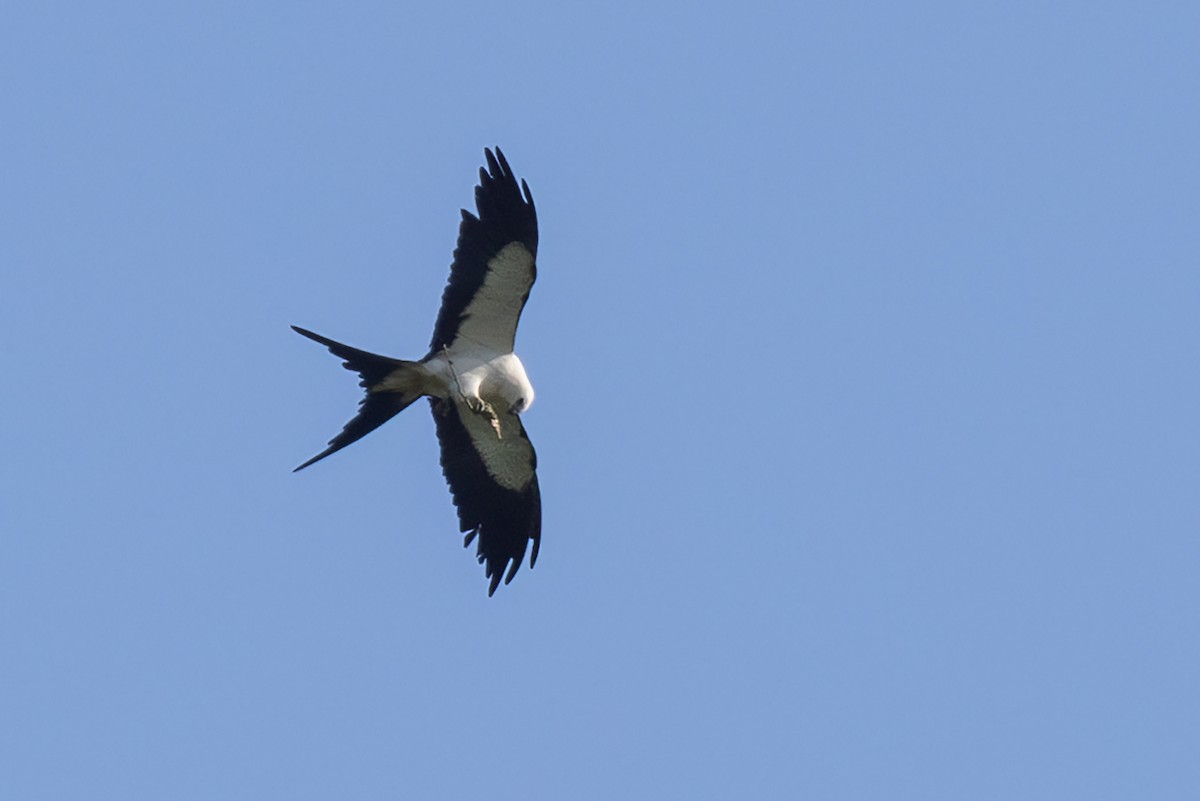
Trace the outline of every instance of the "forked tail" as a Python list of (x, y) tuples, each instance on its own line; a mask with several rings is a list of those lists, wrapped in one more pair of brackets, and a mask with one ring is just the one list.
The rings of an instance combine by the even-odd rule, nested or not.
[(299, 471), (354, 442), (374, 430), (422, 396), (426, 371), (419, 363), (390, 358), (356, 349), (296, 326), (291, 326), (296, 332), (325, 346), (333, 354), (344, 360), (343, 367), (358, 372), (361, 378), (360, 385), (366, 389), (367, 394), (360, 403), (359, 411), (329, 443), (326, 449), (296, 468), (293, 472)]

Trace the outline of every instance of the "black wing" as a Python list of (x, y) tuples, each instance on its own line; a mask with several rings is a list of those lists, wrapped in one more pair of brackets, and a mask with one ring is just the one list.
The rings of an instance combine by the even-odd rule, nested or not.
[(458, 512), (460, 531), (465, 532), (464, 547), (478, 537), (477, 556), (480, 563), (486, 564), (486, 576), (490, 579), (489, 596), (494, 592), (502, 578), (506, 584), (511, 581), (521, 564), (530, 540), (533, 544), (529, 564), (532, 569), (538, 556), (541, 531), (541, 510), (540, 491), (536, 475), (536, 454), (518, 417), (513, 414), (500, 415), (498, 433), (487, 418), (454, 401), (430, 399), (441, 451), (441, 464)]
[[(449, 279), (444, 292), (430, 347), (431, 354), (453, 346), (461, 332), (477, 343), (511, 353), (519, 317), (536, 277), (537, 225), (536, 210), (528, 187), (523, 180), (519, 186), (502, 152), (497, 148), (494, 156), (491, 150), (485, 150), (487, 169), (480, 169), (480, 181), (475, 191), (478, 218), (464, 209)], [(465, 324), (474, 330), (461, 330)]]

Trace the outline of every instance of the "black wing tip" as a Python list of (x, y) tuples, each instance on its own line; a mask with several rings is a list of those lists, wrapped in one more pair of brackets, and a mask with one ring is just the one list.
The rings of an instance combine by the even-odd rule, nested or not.
[(496, 151), (499, 155), (499, 160), (493, 153), (492, 149), (485, 147), (485, 159), (487, 163), (487, 171), (493, 179), (499, 179), (509, 172), (507, 162), (497, 146)]
[[(492, 597), (502, 581), (506, 585), (510, 584), (523, 562), (525, 552), (523, 548), (520, 553), (500, 556), (483, 552), (482, 543), (477, 551), (476, 558), (478, 563), (485, 566), (485, 578), (489, 579), (488, 597)], [(464, 538), (464, 547), (468, 547), (480, 531), (477, 527), (467, 532)], [(530, 568), (534, 567), (531, 559)], [(536, 558), (536, 545), (534, 559)]]
[[(507, 180), (516, 183), (515, 174), (502, 150), (498, 145), (493, 148), (485, 147), (484, 152), (487, 166), (480, 168), (481, 183), (485, 181), (494, 181)], [(520, 185), (524, 190), (527, 201), (532, 202), (528, 187), (523, 178)]]
[(485, 147), (484, 152), (490, 171), (494, 174), (513, 174), (504, 154), (499, 146), (495, 146), (491, 148)]
[[(518, 553), (491, 554), (484, 551), (481, 539), (476, 554), (477, 563), (485, 566), (485, 576), (489, 581), (488, 597), (492, 597), (501, 582), (506, 585), (511, 583), (524, 561), (528, 539)], [(528, 538), (533, 540), (533, 548), (528, 567), (534, 569), (540, 544), (540, 536)], [(464, 548), (469, 546), (481, 532), (478, 527), (466, 531), (463, 544)]]
[[(540, 490), (535, 474), (529, 486), (521, 493), (523, 501), (528, 504), (526, 520), (515, 528), (504, 526), (498, 529), (490, 529), (478, 516), (460, 506), (458, 496), (454, 494), (454, 502), (459, 512), (460, 530), (464, 532), (463, 544), (465, 548), (476, 542), (476, 561), (485, 567), (485, 576), (489, 581), (489, 598), (502, 582), (506, 585), (512, 582), (529, 555), (528, 566), (531, 571), (536, 565), (540, 551), (541, 527), (541, 503)], [(510, 496), (505, 503), (513, 502)], [(536, 469), (536, 453), (533, 463)]]
[[(522, 557), (516, 558), (507, 558), (503, 563), (493, 566), (490, 561), (485, 575), (489, 580), (488, 598), (492, 597), (502, 580), (504, 585), (509, 586), (522, 564)], [(484, 561), (484, 557), (480, 556), (480, 562)], [(531, 560), (530, 568), (534, 567)], [(507, 574), (504, 573), (507, 568)]]

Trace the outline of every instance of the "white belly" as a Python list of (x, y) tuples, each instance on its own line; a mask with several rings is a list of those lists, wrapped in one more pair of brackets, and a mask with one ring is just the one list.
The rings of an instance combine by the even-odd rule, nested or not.
[(448, 386), (448, 394), (458, 398), (476, 398), (487, 402), (498, 408), (519, 412), (528, 408), (534, 400), (534, 391), (521, 362), (515, 354), (438, 353), (426, 363), (426, 368)]

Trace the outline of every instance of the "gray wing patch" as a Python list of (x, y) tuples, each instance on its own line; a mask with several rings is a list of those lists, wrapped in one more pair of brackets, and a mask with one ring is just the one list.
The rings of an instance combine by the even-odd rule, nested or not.
[(535, 458), (532, 446), (525, 434), (518, 416), (504, 411), (497, 411), (494, 417), (472, 411), (461, 401), (456, 399), (455, 404), (458, 415), (489, 476), (503, 488), (517, 492), (525, 490), (533, 479), (535, 470)]
[(449, 345), (452, 352), (458, 339), (464, 338), (495, 352), (508, 353), (513, 351), (517, 324), (534, 281), (534, 258), (522, 242), (511, 242), (488, 261), (488, 269), (482, 284), (464, 310), (454, 341)]

